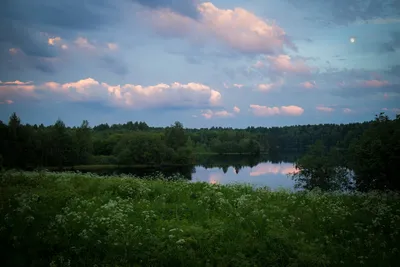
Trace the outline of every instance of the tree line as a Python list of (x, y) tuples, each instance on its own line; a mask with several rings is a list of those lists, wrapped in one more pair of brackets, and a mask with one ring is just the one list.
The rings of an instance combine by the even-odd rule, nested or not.
[[(397, 166), (400, 162), (400, 115), (397, 115), (395, 119), (390, 119), (383, 113), (376, 116), (375, 120), (368, 123), (368, 127), (360, 134), (350, 139), (349, 143), (346, 138), (335, 146), (329, 148), (323, 140), (317, 140), (308, 150), (303, 156), (296, 161), (296, 166), (299, 171), (293, 175), (298, 187), (308, 189), (319, 188), (324, 191), (345, 190), (356, 190), (360, 191), (381, 190), (400, 190), (400, 181)], [(343, 144), (346, 144), (347, 149), (343, 149)]]
[(347, 177), (349, 168), (363, 178), (357, 180), (359, 187), (370, 188), (373, 183), (375, 188), (393, 188), (394, 182), (390, 179), (395, 175), (393, 167), (399, 155), (399, 118), (391, 120), (382, 113), (375, 120), (359, 123), (337, 124), (301, 125), (278, 127), (251, 127), (240, 129), (216, 127), (196, 129), (185, 128), (179, 121), (168, 127), (151, 127), (144, 122), (128, 122), (124, 124), (102, 124), (92, 127), (85, 119), (79, 127), (68, 127), (60, 119), (50, 126), (23, 124), (17, 114), (13, 113), (7, 123), (0, 121), (0, 165), (6, 168), (60, 167), (82, 165), (104, 165), (108, 164), (129, 165), (192, 165), (199, 161), (211, 166), (214, 162), (204, 156), (210, 154), (244, 154), (256, 156), (267, 154), (271, 158), (278, 154), (308, 152), (296, 162), (300, 171), (295, 178), (304, 187), (333, 188), (339, 186), (336, 177)]

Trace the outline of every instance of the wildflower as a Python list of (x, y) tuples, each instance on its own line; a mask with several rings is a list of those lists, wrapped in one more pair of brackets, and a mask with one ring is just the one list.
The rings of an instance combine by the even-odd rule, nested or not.
[(178, 244), (184, 244), (185, 242), (185, 240), (184, 239), (180, 239), (175, 243)]

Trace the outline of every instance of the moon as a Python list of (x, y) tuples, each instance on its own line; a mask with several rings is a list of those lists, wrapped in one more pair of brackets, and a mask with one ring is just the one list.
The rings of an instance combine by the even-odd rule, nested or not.
[(356, 38), (355, 37), (351, 37), (350, 40), (351, 43), (355, 43), (356, 42)]

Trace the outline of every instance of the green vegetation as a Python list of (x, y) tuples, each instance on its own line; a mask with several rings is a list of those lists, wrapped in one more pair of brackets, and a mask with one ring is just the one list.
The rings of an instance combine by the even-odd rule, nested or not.
[(163, 128), (151, 127), (142, 122), (109, 125), (104, 123), (91, 128), (86, 120), (78, 127), (68, 127), (60, 120), (51, 126), (22, 124), (20, 118), (14, 113), (7, 124), (0, 121), (0, 164), (7, 168), (16, 168), (57, 167), (83, 165), (153, 165), (192, 164), (204, 155), (217, 154), (245, 154), (256, 156), (263, 154), (268, 154), (272, 157), (280, 153), (304, 153), (310, 145), (320, 139), (327, 148), (336, 147), (347, 150), (352, 140), (361, 136), (363, 132), (371, 126), (372, 122), (334, 125), (330, 124), (278, 127), (249, 127), (245, 129), (220, 128), (200, 129), (184, 129), (182, 124), (178, 122), (169, 127)]
[(254, 266), (396, 266), (399, 255), (400, 239), (400, 206), (399, 195), (392, 193), (364, 193), (342, 194), (315, 192), (271, 192), (266, 189), (254, 189), (250, 186), (242, 185), (221, 186), (204, 183), (189, 183), (172, 177), (168, 182), (163, 176), (149, 177), (145, 180), (127, 176), (117, 177), (104, 177), (71, 173), (20, 172), (3, 172), (0, 177), (0, 245), (4, 266)]
[(293, 176), (299, 188), (312, 189), (317, 187), (325, 191), (344, 190), (355, 188), (360, 191), (381, 190), (400, 190), (400, 182), (397, 165), (400, 161), (400, 114), (393, 121), (382, 113), (381, 113), (359, 137), (352, 140), (347, 150), (342, 150), (336, 147), (331, 147), (329, 150), (322, 141), (318, 141), (310, 147), (307, 153), (297, 160), (296, 166), (300, 171)]

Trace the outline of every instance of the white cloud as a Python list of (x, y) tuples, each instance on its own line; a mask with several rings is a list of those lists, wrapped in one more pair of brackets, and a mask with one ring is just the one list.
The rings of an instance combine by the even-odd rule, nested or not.
[[(182, 84), (177, 82), (170, 84), (159, 84), (151, 86), (146, 86), (130, 84), (120, 85), (110, 85), (106, 83), (100, 82), (92, 78), (88, 78), (77, 81), (62, 84), (52, 81), (37, 85), (30, 82), (23, 82), (19, 81), (11, 82), (0, 82), (0, 91), (6, 96), (12, 96), (18, 92), (23, 95), (27, 96), (26, 92), (35, 93), (41, 91), (47, 94), (40, 94), (41, 97), (61, 97), (64, 99), (72, 101), (102, 101), (111, 105), (130, 108), (150, 108), (167, 106), (184, 107), (192, 107), (219, 106), (221, 99), (221, 94), (217, 91), (206, 85), (198, 83), (192, 83)], [(223, 113), (217, 113), (217, 116), (223, 116)], [(40, 95), (36, 94), (37, 98)]]
[(236, 113), (240, 113), (241, 110), (239, 110), (241, 109), (236, 106), (234, 106), (233, 111)]

